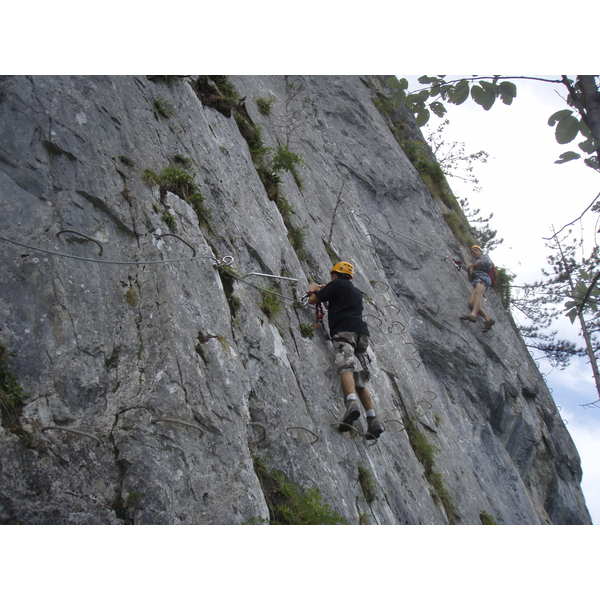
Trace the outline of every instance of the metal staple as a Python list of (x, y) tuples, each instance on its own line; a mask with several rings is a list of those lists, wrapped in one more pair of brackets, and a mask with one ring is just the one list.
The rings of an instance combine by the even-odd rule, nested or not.
[(201, 435), (200, 437), (204, 436), (204, 431), (198, 426), (194, 424), (181, 420), (168, 417), (160, 417), (162, 418), (153, 419), (151, 422), (154, 424), (161, 422), (166, 422), (178, 424), (200, 431)]
[(319, 440), (319, 436), (311, 430), (304, 427), (298, 426), (288, 426), (290, 427), (286, 427), (286, 432), (293, 429), (298, 429), (306, 431), (310, 433), (315, 436), (316, 439), (312, 440), (314, 441), (309, 442), (311, 445), (315, 443)]
[(265, 440), (266, 438), (266, 428), (263, 424), (256, 422), (247, 422), (246, 425), (255, 426), (262, 428), (263, 432), (263, 436), (260, 440), (252, 442), (253, 443), (258, 444)]
[(81, 436), (90, 438), (95, 440), (100, 445), (101, 441), (97, 436), (79, 431), (74, 429), (60, 426), (46, 426), (42, 428), (42, 431), (51, 430), (57, 430), (70, 433)]

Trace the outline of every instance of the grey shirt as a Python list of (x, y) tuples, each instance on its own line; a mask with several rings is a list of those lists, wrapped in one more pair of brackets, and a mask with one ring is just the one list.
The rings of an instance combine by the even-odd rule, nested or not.
[(490, 255), (485, 254), (476, 262), (473, 271), (473, 276), (481, 276), (483, 275), (489, 278), (488, 274), (493, 268), (493, 263), (489, 256)]

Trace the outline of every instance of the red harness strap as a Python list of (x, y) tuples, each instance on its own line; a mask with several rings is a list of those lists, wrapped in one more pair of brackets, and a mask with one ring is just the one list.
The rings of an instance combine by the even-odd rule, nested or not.
[[(315, 329), (318, 329), (323, 323), (324, 313), (324, 309), (322, 303), (318, 302), (320, 303), (315, 304)], [(303, 298), (308, 299), (313, 293), (313, 292), (308, 291)]]
[(317, 303), (315, 306), (315, 313), (316, 311), (315, 320), (315, 329), (318, 329), (321, 324), (323, 323), (324, 311), (322, 303)]

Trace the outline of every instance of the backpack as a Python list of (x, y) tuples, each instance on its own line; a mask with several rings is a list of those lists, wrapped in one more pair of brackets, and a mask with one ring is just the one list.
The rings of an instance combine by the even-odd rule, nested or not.
[(497, 270), (495, 265), (494, 264), (491, 271), (487, 272), (490, 277), (491, 281), (491, 288), (495, 287), (497, 279)]

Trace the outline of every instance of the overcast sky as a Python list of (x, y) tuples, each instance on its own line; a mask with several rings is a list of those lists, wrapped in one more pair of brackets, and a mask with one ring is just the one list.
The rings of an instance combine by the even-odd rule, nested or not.
[[(546, 266), (549, 252), (544, 239), (552, 235), (551, 225), (558, 229), (577, 218), (600, 192), (600, 175), (579, 161), (558, 165), (553, 162), (568, 149), (578, 150), (575, 144), (561, 146), (555, 141), (553, 129), (546, 123), (553, 113), (566, 107), (562, 86), (526, 81), (516, 81), (518, 92), (512, 106), (506, 106), (499, 101), (487, 112), (470, 100), (460, 106), (447, 105), (450, 124), (444, 129), (444, 140), (465, 142), (466, 153), (484, 150), (491, 156), (486, 164), (476, 162), (475, 171), (482, 191), (475, 193), (471, 186), (451, 177), (448, 181), (456, 195), (468, 198), (471, 208), (480, 208), (483, 215), (494, 214), (490, 224), (505, 242), (491, 254), (496, 266), (505, 267), (516, 275), (515, 284), (530, 283), (541, 277), (540, 269)], [(600, 452), (600, 409), (580, 406), (598, 399), (588, 359), (576, 359), (565, 371), (553, 370), (546, 361), (540, 360), (540, 368), (553, 392), (553, 396), (580, 453), (584, 475), (582, 484), (588, 508), (594, 522), (600, 525), (600, 468), (597, 463)], [(590, 212), (584, 222), (585, 253), (589, 253), (592, 247), (598, 215)], [(564, 338), (580, 343), (579, 329), (564, 318), (558, 328)], [(424, 133), (439, 126), (442, 120), (433, 114)], [(518, 322), (525, 322), (521, 314), (515, 311), (514, 315)], [(417, 87), (416, 77), (411, 77), (411, 91)], [(550, 79), (561, 79), (553, 74)], [(579, 234), (579, 224), (574, 230)]]

